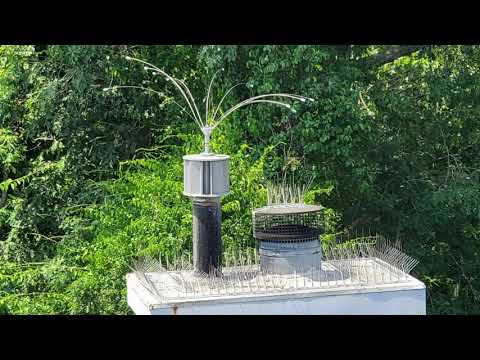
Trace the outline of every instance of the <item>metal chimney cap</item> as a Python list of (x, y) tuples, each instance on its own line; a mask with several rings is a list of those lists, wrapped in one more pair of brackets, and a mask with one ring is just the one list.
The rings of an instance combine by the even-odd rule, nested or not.
[(186, 155), (183, 157), (184, 169), (184, 195), (195, 198), (208, 197), (221, 197), (229, 192), (229, 156), (207, 153), (201, 153), (203, 154)]
[(183, 158), (184, 160), (197, 161), (222, 161), (226, 160), (230, 158), (231, 157), (227, 155), (208, 153), (200, 153), (202, 154), (198, 154), (184, 155)]
[(254, 211), (255, 214), (273, 215), (290, 214), (307, 213), (312, 212), (316, 212), (320, 211), (324, 208), (318, 205), (298, 204), (294, 204), (290, 203), (288, 204), (278, 204), (266, 206), (262, 208), (256, 209)]

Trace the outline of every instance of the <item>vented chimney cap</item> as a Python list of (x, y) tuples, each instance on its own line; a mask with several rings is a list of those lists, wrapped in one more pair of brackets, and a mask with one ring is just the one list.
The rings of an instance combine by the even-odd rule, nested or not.
[(207, 153), (201, 154), (187, 155), (183, 156), (184, 164), (184, 195), (196, 198), (215, 198), (229, 193), (229, 161), (230, 157), (226, 155)]

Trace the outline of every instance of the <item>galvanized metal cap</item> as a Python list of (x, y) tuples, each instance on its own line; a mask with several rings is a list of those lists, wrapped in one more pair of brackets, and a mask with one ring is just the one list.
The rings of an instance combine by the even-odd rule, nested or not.
[(210, 198), (219, 197), (229, 192), (229, 156), (209, 153), (187, 155), (183, 156), (184, 168), (184, 195), (196, 198)]
[(207, 153), (200, 153), (202, 154), (198, 154), (184, 155), (183, 158), (184, 160), (195, 161), (222, 161), (226, 160), (230, 158), (230, 156), (221, 154)]
[(255, 215), (256, 214), (273, 215), (292, 214), (305, 213), (322, 211), (323, 207), (318, 205), (298, 204), (277, 204), (275, 205), (271, 205), (260, 208), (253, 211)]

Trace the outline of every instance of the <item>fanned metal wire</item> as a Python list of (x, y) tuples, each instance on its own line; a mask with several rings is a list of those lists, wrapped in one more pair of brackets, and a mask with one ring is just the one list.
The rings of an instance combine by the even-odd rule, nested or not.
[(353, 238), (347, 241), (340, 239), (323, 249), (323, 257), (321, 265), (302, 269), (295, 269), (294, 273), (284, 274), (277, 273), (274, 268), (267, 271), (260, 269), (260, 257), (255, 248), (250, 248), (224, 252), (222, 259), (222, 266), (220, 270), (215, 269), (208, 274), (194, 274), (192, 260), (189, 254), (173, 258), (164, 257), (160, 259), (145, 258), (138, 260), (133, 268), (141, 284), (161, 303), (183, 300), (247, 294), (268, 294), (301, 290), (318, 289), (332, 289), (342, 287), (372, 286), (409, 281), (409, 274), (419, 262), (402, 252), (399, 244), (393, 244), (380, 235)]

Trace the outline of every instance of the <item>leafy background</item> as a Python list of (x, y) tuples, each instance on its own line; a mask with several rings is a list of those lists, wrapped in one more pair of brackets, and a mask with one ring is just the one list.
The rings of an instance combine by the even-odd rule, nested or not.
[[(171, 103), (175, 92), (162, 80), (149, 77), (141, 68), (124, 60), (126, 54), (152, 62), (178, 78), (185, 79), (197, 98), (202, 99), (211, 74), (223, 66), (225, 70), (215, 85), (216, 100), (231, 86), (242, 81), (229, 98), (227, 106), (259, 93), (283, 91), (314, 97), (317, 102), (298, 105), (296, 114), (268, 105), (246, 107), (221, 124), (213, 138), (213, 150), (232, 155), (231, 193), (223, 199), (223, 239), (227, 248), (251, 243), (251, 209), (265, 202), (264, 182), (282, 171), (301, 179), (316, 176), (311, 198), (329, 209), (328, 233), (368, 229), (402, 241), (407, 252), (421, 261), (413, 274), (427, 284), (429, 314), (480, 314), (480, 242), (480, 184), (478, 171), (480, 138), (480, 48), (476, 46), (306, 46), (255, 45), (215, 46), (61, 46), (0, 46), (0, 314), (131, 314), (126, 303), (125, 275), (133, 259), (144, 254), (173, 256), (191, 249), (191, 211), (189, 201), (182, 194), (182, 154), (199, 152), (202, 139), (194, 124)], [(140, 83), (166, 93), (163, 98), (142, 91), (126, 90), (104, 93), (102, 87)]]

